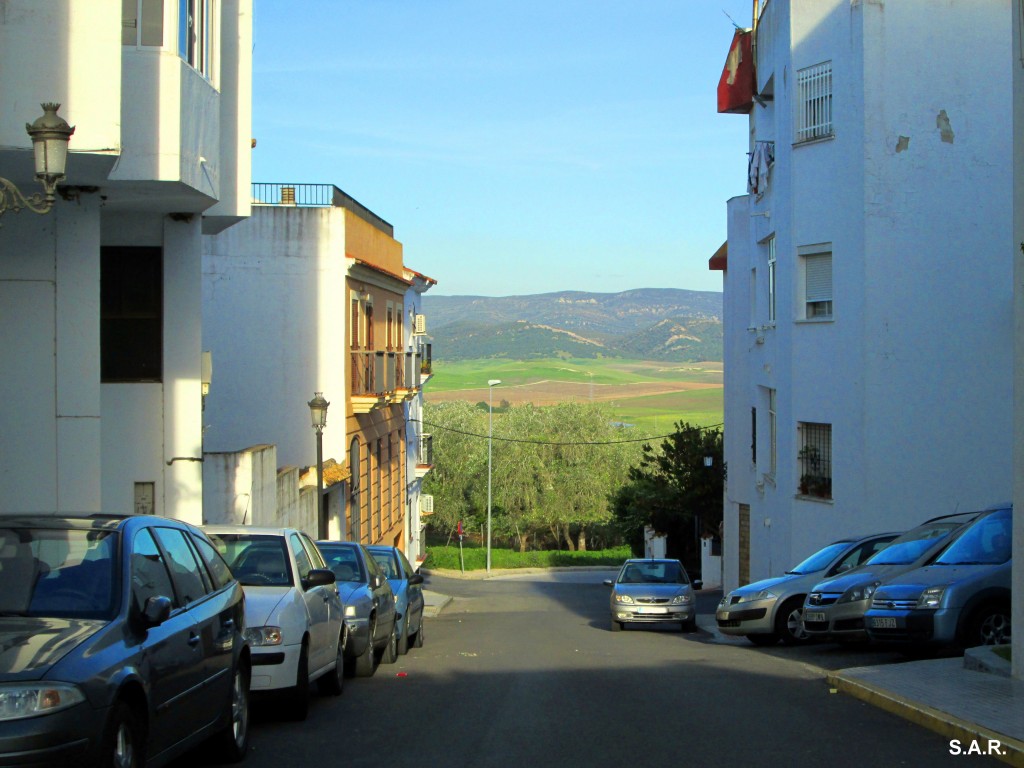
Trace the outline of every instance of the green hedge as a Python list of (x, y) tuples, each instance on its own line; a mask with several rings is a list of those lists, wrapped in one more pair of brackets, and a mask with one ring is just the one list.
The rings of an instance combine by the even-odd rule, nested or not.
[[(628, 545), (608, 550), (579, 552), (559, 551), (536, 551), (520, 552), (516, 550), (492, 547), (491, 554), (492, 569), (506, 569), (540, 567), (579, 566), (601, 566), (618, 567), (631, 556)], [(429, 568), (460, 570), (459, 549), (457, 544), (446, 546), (428, 546), (424, 567)], [(486, 548), (464, 546), (463, 551), (466, 570), (482, 570), (486, 568)]]

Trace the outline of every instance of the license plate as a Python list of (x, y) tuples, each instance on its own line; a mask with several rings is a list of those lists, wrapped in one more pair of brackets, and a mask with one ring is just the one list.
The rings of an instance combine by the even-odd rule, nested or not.
[(663, 614), (667, 613), (667, 609), (659, 607), (639, 607), (637, 612), (641, 614)]
[(886, 628), (897, 629), (897, 623), (895, 618), (885, 617), (872, 617), (870, 621), (873, 628)]
[(811, 622), (824, 622), (826, 619), (824, 612), (804, 612), (804, 620)]

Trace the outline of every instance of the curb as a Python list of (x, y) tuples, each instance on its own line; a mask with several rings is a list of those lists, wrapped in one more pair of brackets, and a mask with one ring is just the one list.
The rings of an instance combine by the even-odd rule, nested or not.
[(979, 743), (984, 750), (990, 741), (999, 741), (1001, 752), (989, 755), (1016, 768), (1024, 768), (1024, 742), (993, 730), (959, 718), (937, 709), (911, 700), (880, 687), (845, 676), (841, 671), (826, 674), (826, 680), (831, 687), (937, 733), (951, 739), (959, 739), (965, 750), (973, 742)]
[(500, 569), (492, 569), (489, 574), (486, 570), (469, 570), (464, 573), (459, 570), (421, 567), (418, 572), (427, 575), (434, 575), (447, 578), (474, 580), (484, 580), (501, 576), (521, 574), (532, 574), (562, 571), (617, 571), (620, 566), (554, 566), (552, 567), (531, 567)]

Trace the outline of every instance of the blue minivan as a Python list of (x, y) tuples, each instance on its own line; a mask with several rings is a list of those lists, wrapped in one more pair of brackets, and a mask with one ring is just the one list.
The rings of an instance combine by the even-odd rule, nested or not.
[(865, 617), (865, 627), (871, 640), (923, 646), (967, 646), (1009, 644), (1011, 631), (1012, 507), (1007, 504), (987, 510), (927, 566), (903, 574), (877, 588)]

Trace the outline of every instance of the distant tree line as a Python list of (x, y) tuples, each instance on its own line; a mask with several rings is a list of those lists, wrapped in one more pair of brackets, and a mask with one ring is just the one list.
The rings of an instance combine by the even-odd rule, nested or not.
[[(723, 477), (721, 432), (681, 424), (655, 448), (633, 429), (617, 425), (611, 412), (600, 403), (566, 402), (551, 406), (511, 405), (504, 402), (494, 410), (492, 456), (492, 541), (495, 546), (514, 546), (521, 551), (550, 548), (576, 550), (613, 546), (627, 541), (638, 555), (643, 551), (643, 530), (646, 524), (667, 535), (672, 556), (699, 562), (696, 533), (717, 530), (721, 518)], [(466, 531), (476, 533), (485, 525), (487, 510), (488, 409), (486, 405), (459, 401), (427, 405), (424, 414), (424, 431), (433, 434), (434, 468), (425, 480), (424, 492), (434, 496), (434, 512), (427, 525), (437, 534), (451, 536), (461, 520)], [(712, 467), (706, 467), (704, 456), (712, 456)]]

